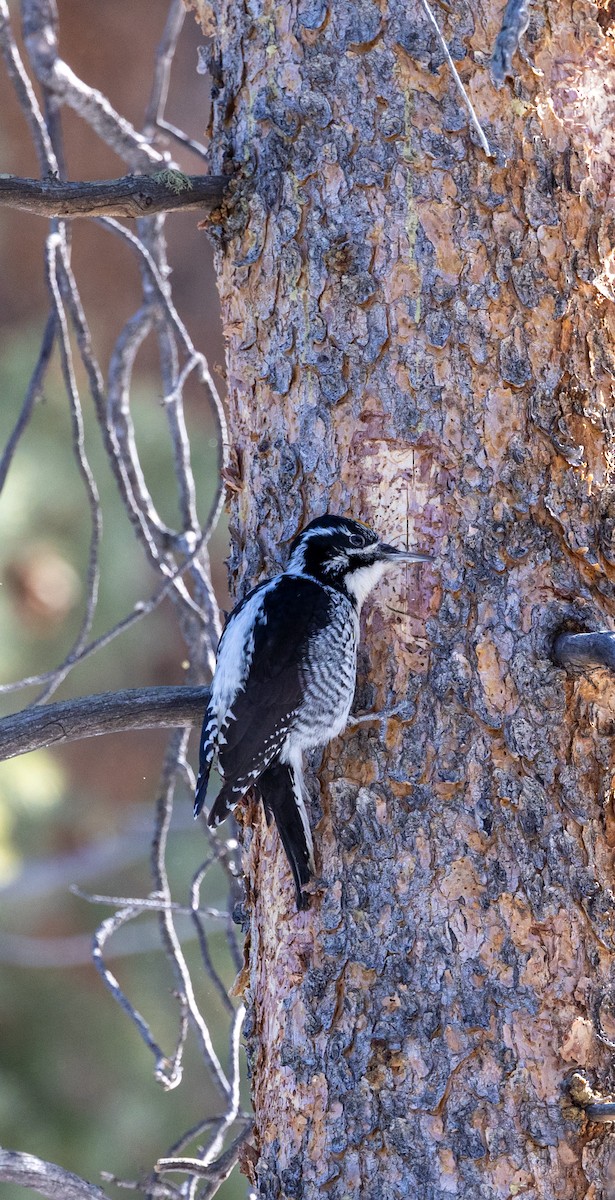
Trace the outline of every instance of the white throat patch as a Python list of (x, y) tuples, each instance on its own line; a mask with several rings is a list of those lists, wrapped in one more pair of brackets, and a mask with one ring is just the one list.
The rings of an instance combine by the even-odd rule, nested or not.
[(369, 593), (379, 581), (388, 568), (394, 564), (387, 561), (378, 561), (354, 571), (347, 575), (344, 582), (349, 593), (355, 597), (358, 611), (363, 603)]

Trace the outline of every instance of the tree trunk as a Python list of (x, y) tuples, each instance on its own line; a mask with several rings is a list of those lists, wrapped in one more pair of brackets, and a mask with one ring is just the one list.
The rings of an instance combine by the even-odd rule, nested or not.
[(432, 26), (420, 4), (406, 0), (219, 0), (215, 38), (219, 91), (213, 110), (213, 171), (250, 180), (228, 218), (217, 262), (228, 351), (230, 423), (236, 465), (231, 481), (232, 579), (237, 595), (283, 563), (290, 537), (325, 508), (365, 519), (387, 538), (437, 554), (437, 567), (408, 568), (381, 585), (365, 615), (356, 709), (376, 714), (333, 743), (314, 782), (313, 823), (321, 882), (308, 913), (295, 913), (290, 874), (275, 833), (253, 807), (244, 829), (249, 935), (244, 982), (256, 1123), (253, 1175), (261, 1197), (498, 1198), (604, 1198), (615, 1195), (608, 1136), (570, 1103), (567, 1081), (577, 1068), (602, 1092), (613, 1086), (612, 1056), (598, 1034), (615, 1030), (609, 1010), (613, 964), (611, 734), (608, 678), (570, 678), (552, 659), (557, 629), (604, 629), (612, 606), (615, 508), (608, 469), (614, 357), (612, 169), (615, 56), (606, 7), (568, 0), (537, 6), (525, 43), (535, 70), (518, 58), (519, 77), (496, 91), (487, 68), (503, 9), (453, 0), (435, 12), (496, 156), (490, 161), (479, 147)]

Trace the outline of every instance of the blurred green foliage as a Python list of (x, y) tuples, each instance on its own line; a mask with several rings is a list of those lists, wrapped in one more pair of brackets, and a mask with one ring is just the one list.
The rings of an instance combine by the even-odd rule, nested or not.
[[(41, 752), (0, 765), (0, 896), (3, 900), (0, 943), (0, 1143), (48, 1158), (96, 1182), (100, 1170), (130, 1179), (147, 1172), (182, 1132), (218, 1108), (218, 1099), (193, 1037), (188, 1042), (184, 1083), (168, 1094), (153, 1079), (152, 1060), (131, 1023), (111, 998), (88, 959), (84, 936), (110, 913), (69, 895), (68, 886), (83, 854), (115, 837), (123, 845), (133, 804), (153, 806), (165, 735), (154, 732), (92, 740), (67, 751)], [(70, 648), (82, 621), (90, 523), (83, 485), (75, 465), (68, 403), (55, 362), (13, 462), (0, 502), (0, 682), (53, 669)], [(158, 586), (121, 504), (88, 397), (84, 401), (87, 451), (100, 493), (104, 527), (100, 558), (102, 587), (92, 636), (100, 635)], [(181, 682), (184, 649), (167, 602), (75, 669), (55, 697), (161, 682)], [(163, 519), (177, 521), (175, 482), (165, 416), (153, 377), (141, 372), (133, 394), (133, 411), (144, 471)], [(109, 960), (131, 999), (152, 1023), (154, 1035), (170, 1053), (178, 1031), (171, 972), (161, 952), (146, 951)], [(38, 348), (39, 330), (8, 337), (0, 362), (0, 446), (4, 446), (18, 413)], [(169, 851), (170, 874), (179, 900), (186, 901), (190, 878), (205, 855), (204, 835), (190, 820), (191, 798), (185, 788), (177, 798)], [(188, 418), (201, 517), (207, 513), (217, 479), (215, 441), (203, 394), (191, 401)], [(147, 827), (134, 849), (91, 878), (78, 880), (88, 890), (143, 895), (150, 891)], [(226, 1064), (228, 1020), (198, 958), (196, 943), (189, 942), (186, 951), (219, 1055)], [(83, 963), (53, 967), (16, 965), (13, 939), (36, 955), (36, 938), (48, 938), (50, 947), (74, 946)], [(229, 987), (235, 974), (222, 933), (211, 938), (217, 967)], [(31, 688), (1, 697), (5, 713), (24, 706), (40, 689)], [(223, 902), (221, 874), (213, 871), (202, 894), (205, 904)], [(219, 1193), (222, 1200), (246, 1196), (246, 1184), (236, 1171)], [(154, 917), (143, 917), (130, 928), (138, 943), (156, 926)], [(223, 528), (212, 545), (212, 557), (222, 561), (225, 545)], [(2, 1200), (23, 1200), (24, 1190), (3, 1185)], [(117, 946), (129, 950), (129, 938), (118, 935)], [(190, 938), (193, 930), (184, 920), (182, 932)], [(44, 863), (54, 868), (45, 884)]]
[[(0, 498), (0, 682), (48, 670), (62, 660), (78, 631), (82, 619), (91, 524), (85, 491), (74, 459), (70, 413), (56, 359), (19, 447)], [(100, 551), (101, 587), (92, 638), (103, 633), (130, 611), (138, 599), (148, 599), (159, 583), (130, 524), (111, 471), (91, 404), (84, 404), (86, 450), (100, 495), (104, 529)], [(178, 524), (179, 517), (171, 448), (157, 378), (136, 377), (131, 406), (145, 476), (163, 520)], [(58, 695), (143, 681), (143, 663), (150, 672), (151, 646), (173, 645), (167, 615), (157, 611), (123, 637), (120, 654), (115, 646), (74, 669), (70, 687)], [(0, 446), (4, 446), (16, 419), (38, 349), (39, 332), (7, 339), (7, 347), (0, 360)], [(216, 448), (205, 400), (201, 392), (195, 414), (187, 410), (200, 516), (205, 519), (214, 493), (217, 475)], [(48, 585), (46, 605), (37, 594), (36, 566), (49, 560), (58, 567), (57, 596)], [(12, 708), (25, 703), (21, 693)]]

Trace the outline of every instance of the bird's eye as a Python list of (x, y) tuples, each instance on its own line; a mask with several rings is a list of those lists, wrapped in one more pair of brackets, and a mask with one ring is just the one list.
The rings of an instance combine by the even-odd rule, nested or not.
[(352, 534), (349, 538), (350, 545), (354, 547), (361, 547), (363, 544), (363, 537), (358, 534)]

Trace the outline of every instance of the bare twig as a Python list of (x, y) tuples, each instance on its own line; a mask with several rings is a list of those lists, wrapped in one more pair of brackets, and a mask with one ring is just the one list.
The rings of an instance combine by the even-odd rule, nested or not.
[(157, 122), (164, 112), (168, 96), (172, 64), (178, 41), (186, 16), (186, 10), (182, 0), (171, 0), (166, 22), (156, 53), (151, 92), (144, 120), (144, 134), (153, 138)]
[[(228, 1099), (232, 1094), (232, 1088), (214, 1049), (210, 1031), (198, 1006), (191, 977), (181, 947), (174, 924), (172, 912), (167, 907), (160, 912), (159, 918), (162, 941), (176, 977), (178, 992), (186, 1006), (192, 1024), (199, 1039), (203, 1055), (213, 1079), (222, 1095)], [(172, 813), (177, 759), (183, 753), (186, 735), (183, 730), (172, 735), (164, 762), (161, 785), (157, 806), (156, 827), (151, 852), (152, 874), (156, 893), (168, 903), (171, 899), (165, 857), (167, 837)]]
[(180, 1038), (172, 1056), (165, 1055), (153, 1036), (148, 1023), (138, 1010), (133, 1006), (121, 988), (117, 979), (106, 965), (103, 954), (107, 941), (122, 925), (140, 915), (140, 907), (126, 906), (104, 921), (95, 934), (92, 956), (95, 965), (103, 981), (117, 1002), (136, 1027), (144, 1043), (154, 1056), (155, 1062), (155, 1079), (167, 1090), (172, 1090), (182, 1081), (181, 1056), (187, 1030), (185, 1026), (185, 1006), (180, 1002)]
[(107, 1194), (99, 1187), (64, 1169), (55, 1164), (42, 1160), (33, 1155), (12, 1150), (0, 1149), (0, 1180), (37, 1191), (49, 1200), (108, 1200)]
[(58, 164), (46, 124), (44, 120), (30, 80), (18, 50), (12, 30), (7, 0), (0, 0), (0, 50), (2, 54), (22, 111), (30, 127), (42, 172), (58, 174)]
[[(233, 919), (232, 906), (232, 897), (237, 895), (237, 869), (233, 856), (238, 849), (238, 842), (232, 837), (228, 837), (224, 841), (205, 824), (204, 829), (210, 841), (211, 857), (196, 873), (191, 884), (191, 901), (193, 905), (200, 905), (199, 895), (206, 871), (215, 859), (226, 875), (231, 896), (226, 916), (226, 938), (229, 951), (236, 971), (240, 971), (243, 964), (243, 960), (237, 927)], [(196, 786), (196, 778), (188, 762), (184, 764), (190, 794), (194, 794)], [(209, 973), (209, 954), (208, 947), (204, 948), (199, 937), (205, 970)]]
[[(168, 545), (173, 535), (172, 530), (160, 519), (147, 486), (138, 451), (130, 403), (130, 387), (135, 359), (141, 345), (152, 329), (154, 318), (151, 304), (145, 303), (127, 322), (117, 340), (110, 359), (107, 409), (103, 419), (110, 431), (111, 455), (114, 472), (126, 510), (137, 535), (142, 542), (151, 562), (157, 565), (162, 549), (162, 540)], [(104, 416), (101, 409), (100, 420)]]
[[(155, 610), (171, 591), (178, 577), (187, 571), (195, 557), (203, 557), (205, 541), (211, 530), (211, 517), (204, 527), (195, 547), (185, 561), (169, 575), (165, 584), (147, 601), (139, 601), (128, 615), (120, 620), (110, 629), (88, 644), (77, 654), (73, 655), (70, 665), (74, 666), (106, 646), (138, 621)], [(7, 694), (27, 687), (39, 685), (54, 679), (56, 669), (33, 676), (25, 677), (17, 681), (0, 685), (0, 694)]]
[(105, 693), (33, 708), (27, 708), (0, 721), (0, 761), (63, 742), (133, 729), (173, 727), (191, 725), (201, 720), (209, 695), (208, 689), (200, 687), (162, 687), (143, 689), (129, 689), (112, 693)]
[(151, 911), (155, 912), (168, 911), (188, 917), (193, 917), (195, 911), (201, 916), (217, 920), (225, 920), (227, 914), (218, 909), (207, 906), (196, 909), (172, 901), (168, 902), (155, 895), (144, 897), (131, 897), (113, 896), (89, 893), (74, 885), (69, 888), (72, 894), (89, 903), (102, 905), (139, 908), (143, 912)]
[(192, 881), (190, 894), (191, 898), (191, 917), (194, 925), (205, 970), (212, 981), (227, 1013), (234, 1017), (234, 1010), (223, 982), (215, 968), (209, 949), (207, 934), (201, 916), (199, 893), (201, 884), (211, 864), (216, 859), (213, 854), (209, 859), (204, 862), (194, 876)]
[(206, 146), (185, 134), (181, 129), (168, 121), (161, 118), (156, 123), (157, 128), (162, 132), (166, 133), (181, 145), (188, 149), (194, 154), (208, 163), (210, 158), (209, 152)]
[[(209, 1117), (200, 1121), (190, 1129), (185, 1131), (181, 1136), (169, 1149), (165, 1157), (177, 1156), (180, 1150), (183, 1150), (186, 1145), (209, 1130), (219, 1125), (220, 1121), (220, 1117)], [(243, 1114), (247, 1121), (247, 1116)]]
[(4, 485), (9, 468), (21, 437), (28, 425), (35, 403), (40, 397), (45, 376), (49, 365), (53, 350), (57, 331), (57, 317), (55, 311), (52, 311), (47, 321), (39, 354), (21, 410), (0, 459), (0, 492)]
[(488, 157), (494, 157), (493, 153), (468, 94), (462, 82), (439, 26), (427, 0), (421, 0), (423, 8), (436, 33), (456, 85), (461, 95), (482, 148)]
[(111, 217), (134, 218), (168, 212), (198, 210), (203, 214), (215, 211), (222, 202), (229, 178), (223, 176), (187, 175), (164, 169), (156, 174), (144, 175), (127, 175), (117, 179), (86, 182), (62, 182), (55, 178), (40, 180), (0, 174), (0, 204), (45, 217)]
[(166, 280), (162, 276), (160, 270), (150, 249), (140, 236), (129, 230), (112, 218), (100, 218), (99, 222), (102, 227), (112, 230), (128, 243), (142, 261), (147, 270), (149, 279), (156, 302), (162, 305), (167, 314), (170, 323), (187, 354), (191, 357), (197, 353), (185, 325), (172, 302), (170, 290)]
[[(205, 866), (195, 875), (187, 904), (172, 898), (167, 869), (167, 841), (177, 780), (194, 787), (193, 771), (186, 759), (189, 727), (201, 718), (209, 693), (203, 688), (140, 689), (52, 704), (41, 703), (75, 666), (143, 618), (169, 596), (190, 663), (187, 680), (195, 685), (211, 671), (220, 622), (209, 569), (208, 541), (222, 506), (223, 482), (218, 478), (208, 517), (199, 529), (197, 500), (184, 407), (184, 391), (194, 376), (209, 397), (215, 423), (220, 467), (228, 463), (228, 441), (223, 408), (205, 357), (192, 342), (172, 295), (162, 213), (184, 207), (209, 212), (222, 201), (227, 179), (183, 175), (174, 169), (167, 146), (169, 137), (204, 158), (207, 149), (169, 121), (165, 113), (174, 53), (185, 17), (181, 0), (172, 0), (156, 55), (150, 97), (141, 131), (124, 119), (105, 96), (79, 78), (60, 57), (57, 0), (21, 0), (25, 45), (43, 98), (40, 108), (11, 31), (6, 0), (0, 0), (0, 50), (38, 150), (42, 181), (0, 177), (0, 203), (11, 203), (54, 218), (47, 242), (47, 265), (52, 311), (28, 393), (0, 463), (0, 480), (8, 474), (35, 406), (54, 347), (58, 346), (73, 427), (73, 454), (88, 496), (92, 529), (84, 616), (75, 643), (57, 668), (1, 687), (0, 692), (37, 684), (47, 688), (37, 705), (0, 722), (0, 758), (76, 738), (131, 728), (176, 727), (165, 757), (152, 850), (154, 892), (147, 898), (91, 896), (88, 900), (120, 906), (101, 926), (95, 940), (94, 959), (104, 981), (154, 1055), (156, 1077), (167, 1089), (180, 1083), (188, 1028), (194, 1028), (208, 1073), (219, 1092), (219, 1114), (199, 1121), (175, 1144), (178, 1150), (203, 1132), (206, 1143), (195, 1158), (200, 1167), (178, 1189), (159, 1180), (121, 1186), (146, 1189), (148, 1195), (189, 1200), (213, 1195), (233, 1166), (243, 1134), (224, 1152), (224, 1142), (237, 1122), (250, 1123), (240, 1108), (240, 1045), (243, 1009), (234, 1007), (225, 992), (217, 945), (208, 939), (213, 927), (223, 928), (233, 964), (240, 966), (239, 936), (230, 914), (237, 893), (234, 841), (226, 844), (202, 825), (208, 841), (208, 863), (218, 863), (227, 878), (228, 911), (199, 904)], [(109, 629), (92, 638), (99, 564), (100, 508), (85, 449), (82, 402), (76, 383), (84, 371), (107, 460), (135, 535), (159, 581), (152, 595)], [(137, 311), (121, 331), (106, 372), (97, 357), (72, 264), (68, 231), (60, 216), (97, 215), (98, 223), (137, 254), (143, 294)], [(164, 1054), (145, 1019), (126, 996), (105, 960), (112, 936), (150, 909), (158, 913), (159, 938), (176, 978), (177, 1038), (171, 1054)], [(132, 413), (132, 379), (138, 349), (149, 334), (158, 340), (161, 388), (180, 514), (175, 529), (161, 517), (149, 487), (147, 464), (140, 459)], [(70, 105), (135, 173), (116, 180), (81, 185), (63, 182), (62, 108)], [(201, 1011), (182, 945), (188, 916), (198, 937), (203, 969), (222, 1002), (228, 1026), (228, 1066), (223, 1067), (215, 1053), (209, 1015)], [(118, 215), (137, 218), (131, 231), (113, 218)], [(69, 957), (77, 947), (64, 947)]]
[(100, 579), (99, 550), (102, 533), (102, 514), (98, 489), (86, 452), (83, 417), (75, 373), (67, 322), (58, 279), (56, 254), (64, 245), (64, 234), (62, 230), (52, 232), (47, 240), (47, 280), (57, 319), (61, 364), (70, 407), (74, 453), (78, 469), (83, 483), (90, 515), (91, 529), (88, 562), (85, 610), (80, 628), (69, 653), (64, 661), (55, 671), (39, 699), (39, 703), (44, 702), (57, 688), (69, 672), (74, 656), (79, 654), (87, 642), (92, 627), (97, 605)]
[[(245, 1122), (244, 1127), (234, 1140), (226, 1152), (217, 1159), (210, 1163), (200, 1159), (190, 1157), (160, 1158), (156, 1164), (156, 1172), (161, 1174), (166, 1172), (175, 1171), (193, 1174), (199, 1177), (217, 1183), (218, 1188), (230, 1174), (238, 1159), (239, 1151), (251, 1133), (251, 1122)], [(218, 1189), (214, 1191), (207, 1190), (207, 1196), (213, 1196)]]
[(134, 169), (143, 169), (165, 162), (165, 156), (155, 149), (144, 135), (137, 132), (130, 122), (121, 116), (99, 90), (85, 84), (59, 56), (57, 41), (57, 17), (52, 0), (22, 0), (23, 28), (25, 44), (39, 82), (55, 96), (60, 103), (68, 105), (84, 119), (101, 139)]

